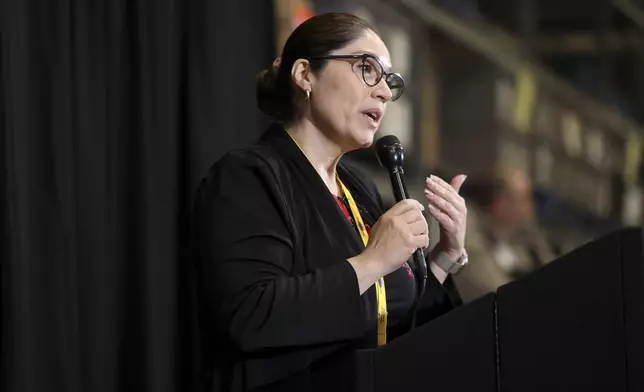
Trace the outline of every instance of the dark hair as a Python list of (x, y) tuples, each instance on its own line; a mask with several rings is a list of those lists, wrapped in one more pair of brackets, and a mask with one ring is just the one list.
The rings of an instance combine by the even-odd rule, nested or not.
[[(276, 119), (287, 123), (296, 119), (299, 115), (299, 106), (296, 102), (295, 90), (291, 82), (291, 68), (296, 60), (327, 55), (331, 52), (346, 46), (363, 35), (367, 30), (376, 31), (368, 22), (354, 15), (346, 13), (326, 13), (312, 17), (301, 24), (291, 33), (284, 46), (279, 67), (272, 66), (257, 75), (257, 103), (260, 110)], [(324, 66), (327, 61), (322, 60), (311, 63), (312, 72), (319, 72)]]
[(491, 207), (498, 198), (507, 195), (510, 189), (510, 180), (508, 177), (508, 173), (500, 169), (491, 173), (475, 175), (469, 175), (467, 184), (462, 188), (460, 193), (475, 204), (484, 209)]

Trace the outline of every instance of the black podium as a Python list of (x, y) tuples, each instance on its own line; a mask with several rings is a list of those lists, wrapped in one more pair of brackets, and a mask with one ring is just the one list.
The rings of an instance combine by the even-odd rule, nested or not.
[(450, 391), (485, 392), (578, 391), (644, 391), (644, 261), (642, 249), (643, 234), (641, 229), (632, 228), (619, 231), (594, 241), (562, 257), (527, 277), (508, 284), (468, 305), (455, 310), (378, 349), (353, 352), (338, 360), (325, 378), (324, 389), (336, 391)]

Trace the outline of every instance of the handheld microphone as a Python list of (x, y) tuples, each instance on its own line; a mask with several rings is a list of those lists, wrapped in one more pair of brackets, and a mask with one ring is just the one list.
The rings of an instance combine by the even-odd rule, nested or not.
[[(408, 192), (405, 184), (403, 167), (404, 163), (404, 151), (400, 142), (396, 136), (392, 135), (387, 135), (377, 140), (375, 146), (379, 164), (388, 171), (392, 185), (392, 189), (397, 203), (408, 198)], [(412, 323), (411, 328), (413, 328), (415, 323), (415, 312), (418, 302), (424, 293), (427, 277), (427, 266), (423, 250), (418, 248), (413, 254), (413, 262), (409, 264), (416, 277), (418, 289), (417, 297), (412, 310)]]
[[(381, 166), (387, 169), (389, 173), (393, 191), (396, 202), (404, 200), (408, 198), (408, 192), (405, 184), (403, 167), (404, 163), (404, 151), (400, 142), (396, 136), (392, 135), (388, 135), (379, 139), (376, 143), (376, 148), (377, 156)], [(427, 268), (425, 258), (422, 249), (417, 249), (413, 255), (413, 262), (411, 267), (414, 272), (419, 271), (423, 279), (427, 279)]]

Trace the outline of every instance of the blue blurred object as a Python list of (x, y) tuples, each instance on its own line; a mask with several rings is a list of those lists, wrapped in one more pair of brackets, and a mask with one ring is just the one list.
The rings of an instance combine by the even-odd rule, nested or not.
[(595, 238), (599, 236), (622, 227), (621, 222), (614, 218), (603, 219), (589, 212), (584, 211), (568, 202), (562, 198), (544, 189), (535, 189), (534, 194), (537, 214), (540, 224), (549, 229), (553, 229), (557, 232), (565, 232), (578, 233), (578, 236), (588, 238)]
[(479, 14), (478, 9), (478, 0), (434, 0), (433, 2), (434, 4), (442, 7), (460, 17), (464, 19), (469, 20), (476, 18)]

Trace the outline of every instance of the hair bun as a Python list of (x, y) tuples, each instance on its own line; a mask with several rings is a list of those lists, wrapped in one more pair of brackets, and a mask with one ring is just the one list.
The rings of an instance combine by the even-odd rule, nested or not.
[(279, 92), (277, 86), (277, 79), (279, 68), (273, 66), (258, 73), (256, 79), (256, 96), (258, 108), (264, 113), (270, 116), (278, 118), (280, 117), (282, 106)]

